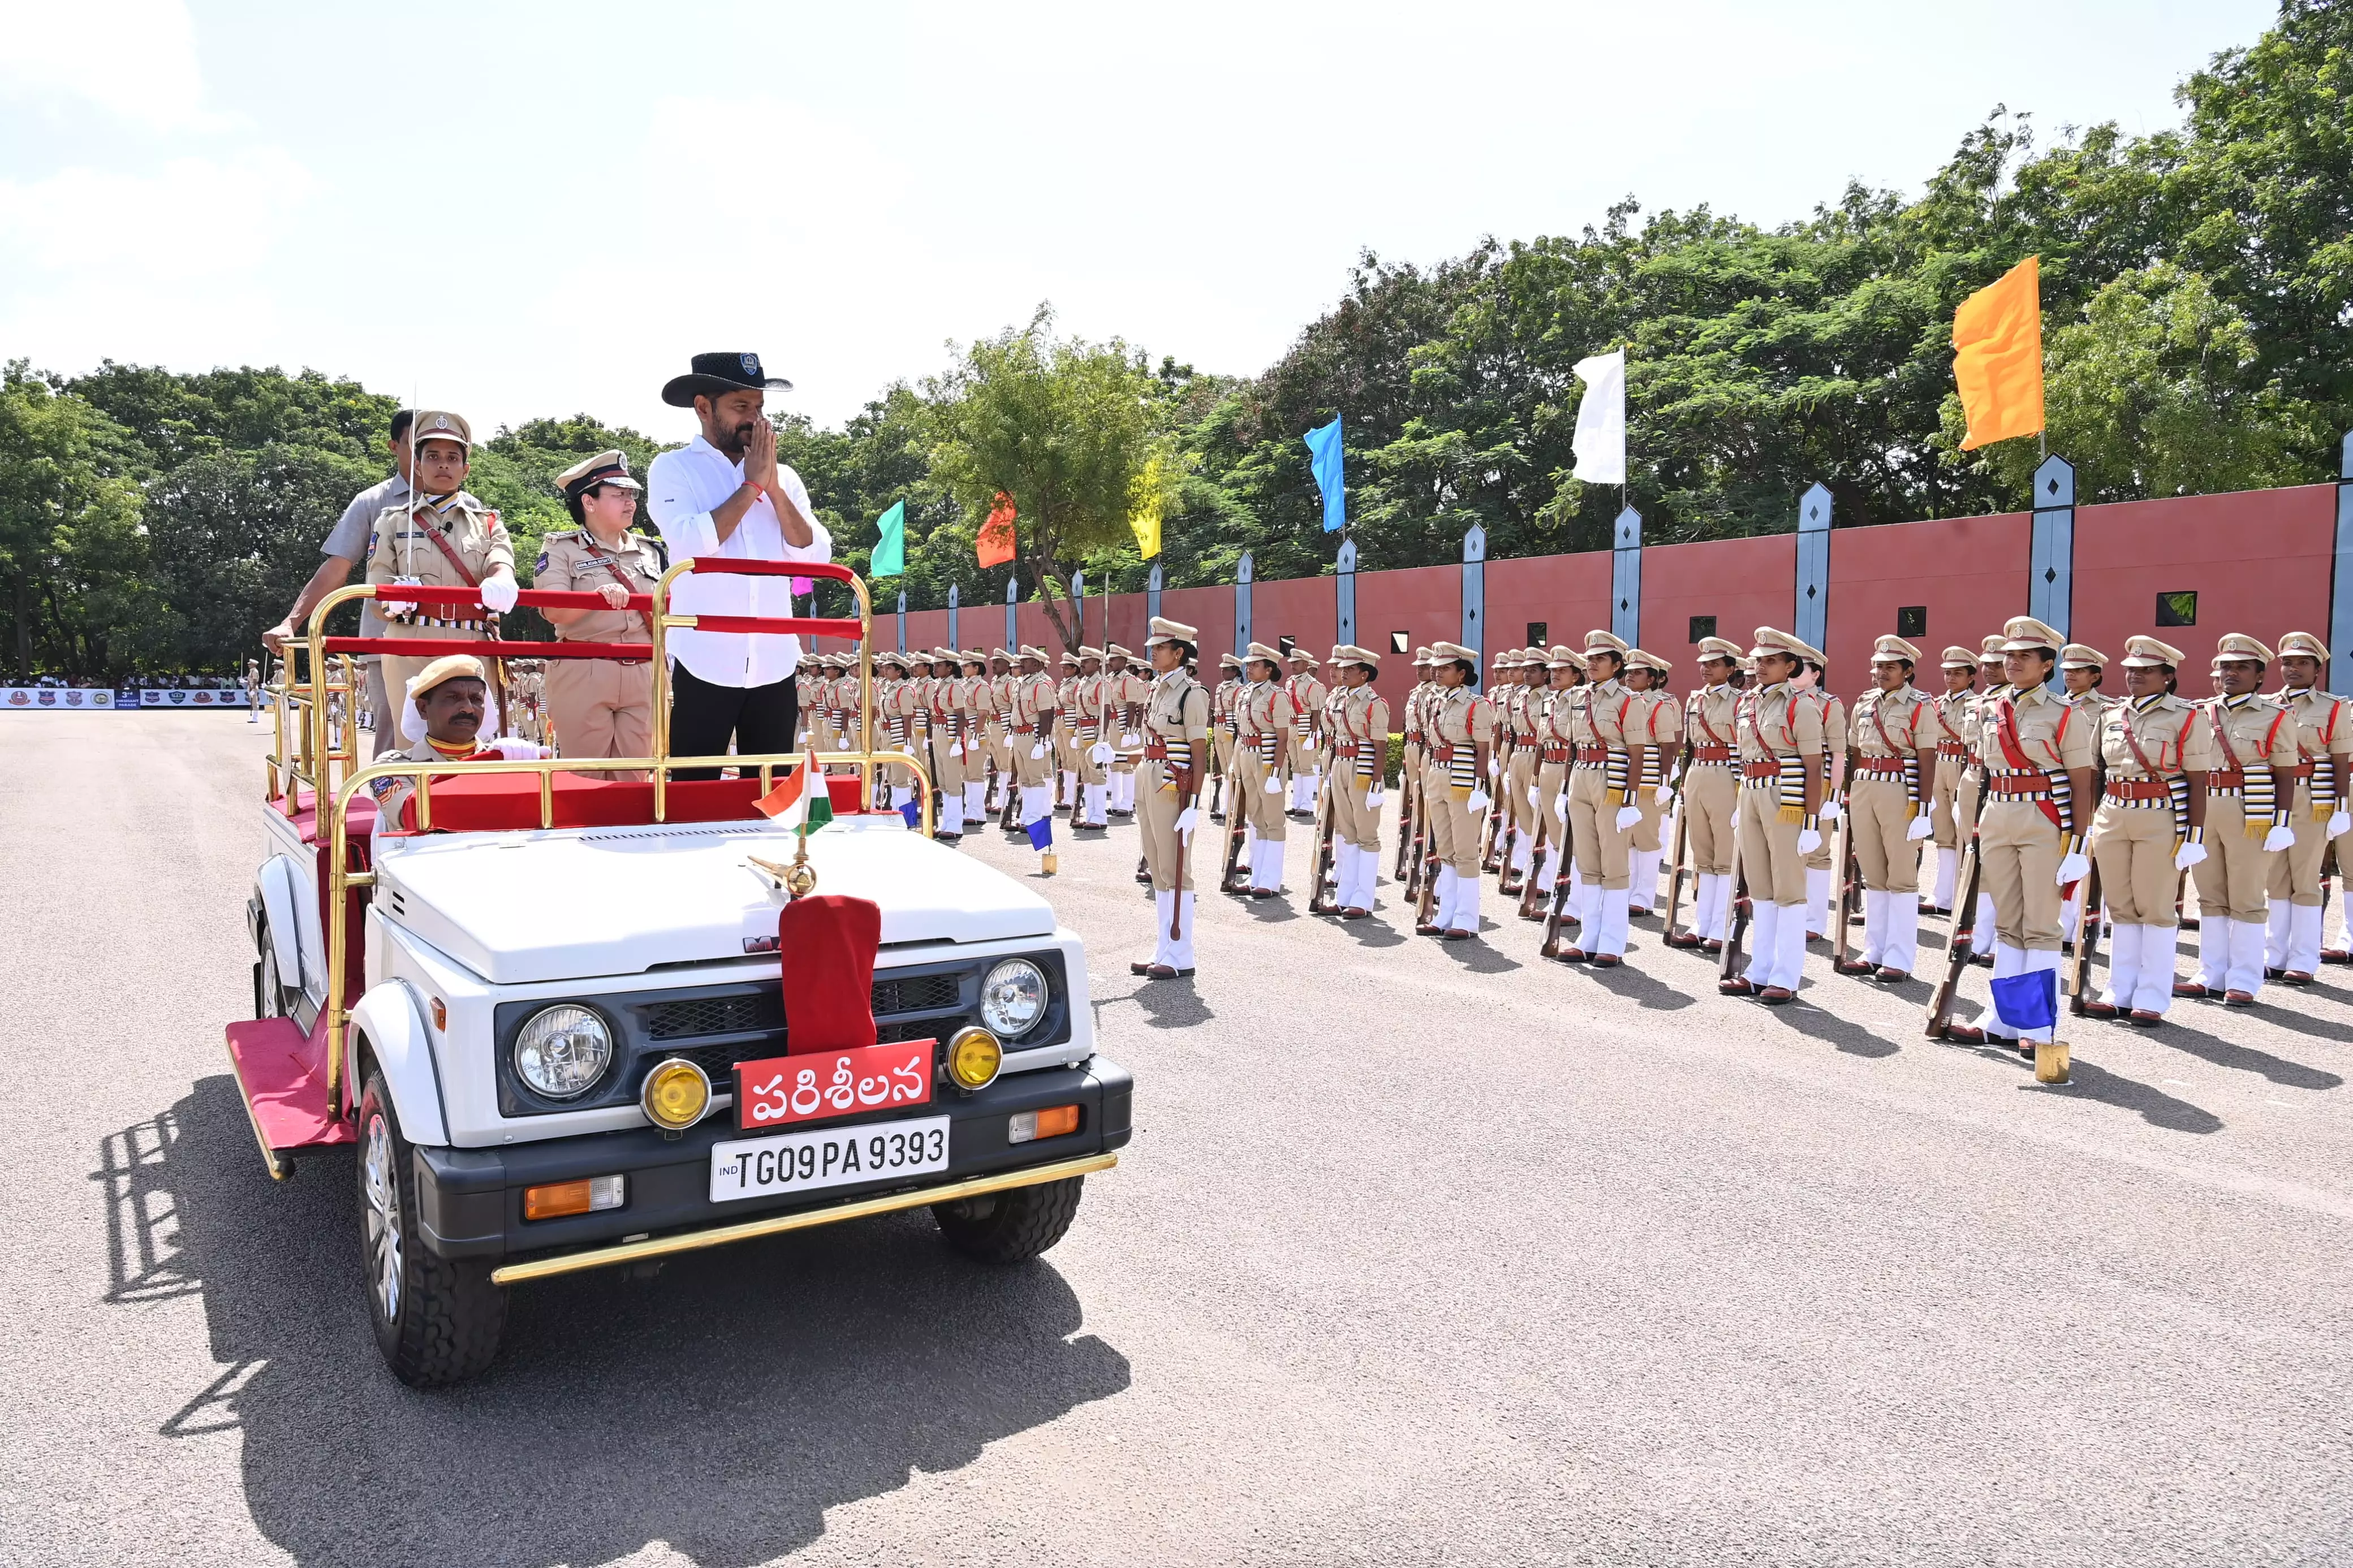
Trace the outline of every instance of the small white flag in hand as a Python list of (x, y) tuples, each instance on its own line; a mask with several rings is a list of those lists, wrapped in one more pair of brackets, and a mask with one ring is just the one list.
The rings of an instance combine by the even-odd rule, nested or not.
[(1625, 484), (1625, 353), (1621, 350), (1584, 359), (1574, 367), (1574, 374), (1586, 384), (1573, 437), (1575, 458), (1574, 477), (1584, 482), (1621, 485)]

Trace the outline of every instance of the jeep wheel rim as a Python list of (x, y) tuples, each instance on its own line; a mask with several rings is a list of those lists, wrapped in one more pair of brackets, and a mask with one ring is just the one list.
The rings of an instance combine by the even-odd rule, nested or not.
[(265, 948), (261, 960), (260, 994), (258, 999), (261, 1017), (269, 1018), (283, 1016), (284, 1010), (279, 968), (274, 956), (274, 945)]
[(368, 1254), (375, 1293), (386, 1323), (397, 1322), (402, 1291), (403, 1245), (390, 1132), (385, 1118), (379, 1113), (369, 1120), (364, 1173)]

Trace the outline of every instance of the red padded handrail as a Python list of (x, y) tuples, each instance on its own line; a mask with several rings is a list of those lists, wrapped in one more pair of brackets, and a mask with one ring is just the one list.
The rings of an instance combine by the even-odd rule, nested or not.
[(436, 658), (452, 653), (506, 658), (536, 658), (649, 661), (651, 650), (649, 643), (596, 643), (578, 641), (533, 641), (429, 637), (411, 638), (329, 637), (322, 640), (323, 652), (390, 654), (414, 658)]
[(847, 567), (828, 563), (781, 562), (762, 559), (694, 556), (690, 560), (692, 572), (698, 574), (729, 574), (822, 578), (845, 582), (852, 581), (855, 574)]
[(737, 633), (786, 633), (839, 637), (856, 639), (861, 633), (861, 623), (856, 619), (808, 617), (761, 617), (697, 615), (692, 627), (678, 627), (670, 632), (671, 636), (684, 635), (688, 630)]
[[(478, 589), (461, 586), (383, 584), (377, 584), (376, 598), (381, 602), (411, 603), (421, 605), (473, 606), (481, 604)], [(524, 589), (519, 591), (518, 603), (523, 605), (548, 608), (610, 609), (600, 593)], [(622, 608), (649, 612), (652, 606), (651, 595), (633, 594)]]

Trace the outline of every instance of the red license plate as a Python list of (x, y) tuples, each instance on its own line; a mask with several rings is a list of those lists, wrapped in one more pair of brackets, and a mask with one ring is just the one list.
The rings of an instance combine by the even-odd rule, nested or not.
[(733, 1067), (735, 1121), (741, 1131), (768, 1130), (800, 1122), (892, 1110), (930, 1102), (933, 1083), (934, 1039), (891, 1043), (839, 1052), (819, 1052), (742, 1062)]

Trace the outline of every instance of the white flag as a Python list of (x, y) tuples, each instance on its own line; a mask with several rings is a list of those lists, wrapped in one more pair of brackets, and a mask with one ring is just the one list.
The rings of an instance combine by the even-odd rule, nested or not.
[(1625, 355), (1622, 350), (1582, 359), (1574, 368), (1574, 374), (1586, 384), (1573, 439), (1575, 458), (1574, 478), (1586, 482), (1621, 485), (1625, 484)]

